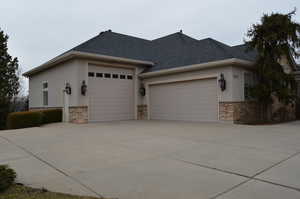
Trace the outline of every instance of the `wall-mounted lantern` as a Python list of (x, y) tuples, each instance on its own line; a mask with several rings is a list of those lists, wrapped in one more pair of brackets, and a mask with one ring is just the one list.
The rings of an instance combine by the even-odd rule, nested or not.
[(221, 88), (221, 91), (225, 91), (226, 89), (226, 81), (224, 77), (224, 74), (221, 74), (219, 80), (218, 80), (220, 88)]
[(146, 94), (146, 90), (144, 86), (142, 85), (139, 90), (140, 95), (144, 97)]
[(86, 94), (87, 90), (87, 86), (84, 80), (82, 82), (81, 89), (81, 93), (84, 97)]
[(71, 88), (70, 83), (66, 83), (65, 90), (66, 94), (71, 95)]

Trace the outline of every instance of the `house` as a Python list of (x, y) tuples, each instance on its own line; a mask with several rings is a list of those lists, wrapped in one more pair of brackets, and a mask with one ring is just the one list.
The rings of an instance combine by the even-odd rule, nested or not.
[[(167, 120), (198, 121), (236, 121), (246, 119), (256, 119), (257, 104), (249, 100), (249, 94), (247, 89), (254, 81), (253, 66), (256, 56), (255, 52), (245, 52), (246, 45), (230, 46), (210, 38), (199, 40), (190, 37), (182, 33), (182, 31), (160, 38), (151, 41), (117, 33), (108, 30), (53, 59), (23, 74), (29, 78), (29, 105), (31, 110), (58, 108), (63, 108), (65, 120), (75, 123), (140, 119)], [(283, 59), (282, 64), (287, 72), (292, 72), (296, 70), (296, 63)]]

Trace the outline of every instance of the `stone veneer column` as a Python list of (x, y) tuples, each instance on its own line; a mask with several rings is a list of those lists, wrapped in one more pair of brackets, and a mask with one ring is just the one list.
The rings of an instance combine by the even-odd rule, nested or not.
[(234, 119), (234, 115), (233, 117), (234, 111), (234, 104), (230, 102), (220, 102), (219, 105), (219, 120), (224, 121), (233, 121)]
[(138, 119), (139, 120), (146, 120), (147, 118), (147, 114), (148, 110), (147, 109), (147, 105), (138, 105), (138, 111), (137, 109), (138, 113), (137, 115)]
[(69, 117), (71, 123), (78, 123), (76, 124), (84, 123), (88, 123), (88, 107), (86, 106), (81, 106), (79, 107), (70, 107), (69, 110), (69, 115), (70, 119)]

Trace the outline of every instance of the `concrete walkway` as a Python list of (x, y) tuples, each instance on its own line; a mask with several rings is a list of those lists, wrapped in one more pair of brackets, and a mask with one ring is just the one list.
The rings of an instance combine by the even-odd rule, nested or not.
[(78, 125), (68, 124), (54, 124), (42, 127), (8, 131), (0, 131), (0, 164), (8, 164), (18, 172), (18, 181), (33, 187), (44, 187), (52, 191), (111, 198), (130, 199), (152, 199), (156, 198), (171, 199), (204, 199), (209, 198), (216, 199), (300, 199), (300, 122), (294, 122), (286, 124), (265, 126), (250, 126), (214, 123), (163, 122), (157, 121), (126, 121), (118, 122)]

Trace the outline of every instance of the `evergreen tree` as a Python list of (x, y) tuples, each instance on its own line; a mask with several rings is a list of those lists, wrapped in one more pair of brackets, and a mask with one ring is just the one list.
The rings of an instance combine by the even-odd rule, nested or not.
[(273, 13), (269, 15), (265, 13), (261, 19), (261, 23), (255, 24), (249, 29), (247, 35), (251, 39), (245, 43), (248, 44), (249, 50), (255, 50), (259, 53), (255, 64), (258, 81), (258, 84), (251, 89), (251, 95), (261, 103), (262, 117), (263, 120), (267, 120), (268, 110), (270, 110), (270, 106), (273, 102), (273, 97), (277, 97), (279, 101), (285, 104), (295, 103), (296, 97), (295, 88), (296, 86), (294, 78), (291, 74), (286, 74), (280, 62), (281, 58), (287, 58), (292, 64), (294, 58), (298, 58), (300, 54), (296, 52), (300, 45), (300, 24), (292, 20), (292, 17), (296, 14), (296, 10), (287, 14)]
[(0, 129), (3, 129), (5, 126), (7, 114), (8, 114), (9, 110), (10, 103), (13, 97), (18, 94), (19, 90), (19, 78), (17, 74), (18, 70), (18, 59), (13, 57), (9, 55), (8, 50), (7, 44), (8, 40), (8, 36), (0, 29)]

